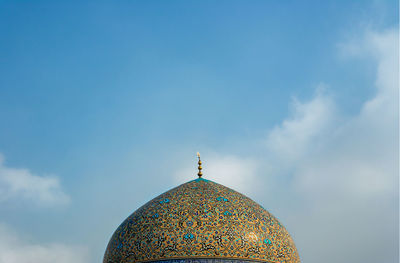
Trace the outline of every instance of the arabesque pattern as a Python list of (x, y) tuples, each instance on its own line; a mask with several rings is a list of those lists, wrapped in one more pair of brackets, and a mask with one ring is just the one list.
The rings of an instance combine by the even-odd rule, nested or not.
[(199, 178), (181, 185), (157, 197), (141, 207), (126, 219), (118, 228), (113, 235), (109, 243), (105, 254), (103, 263), (126, 263), (175, 259), (205, 258), (224, 259), (253, 260), (263, 262), (299, 263), (300, 261), (297, 250), (292, 239), (286, 230), (277, 219), (255, 202), (243, 195), (231, 189), (211, 181)]

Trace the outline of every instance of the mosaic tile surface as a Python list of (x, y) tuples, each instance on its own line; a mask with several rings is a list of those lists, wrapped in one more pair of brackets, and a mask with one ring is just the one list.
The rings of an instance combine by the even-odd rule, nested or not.
[(104, 258), (103, 263), (125, 263), (182, 259), (217, 259), (288, 263), (299, 263), (300, 261), (297, 250), (292, 239), (286, 230), (275, 217), (251, 199), (229, 188), (205, 179), (197, 179), (181, 185), (153, 199), (141, 207), (131, 215), (117, 228), (108, 245)]

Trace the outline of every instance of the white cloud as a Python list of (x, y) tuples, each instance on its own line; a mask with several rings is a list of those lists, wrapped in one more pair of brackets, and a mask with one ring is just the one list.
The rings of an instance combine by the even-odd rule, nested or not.
[(287, 165), (293, 166), (301, 159), (303, 155), (322, 146), (318, 143), (324, 142), (325, 138), (323, 136), (331, 130), (335, 117), (335, 105), (333, 99), (325, 93), (325, 88), (322, 84), (316, 91), (315, 98), (309, 102), (303, 104), (294, 97), (292, 104), (293, 112), (293, 116), (288, 119), (283, 121), (281, 125), (275, 127), (267, 136), (266, 145), (268, 151), (272, 153), (270, 158), (278, 159)]
[(32, 174), (28, 169), (7, 167), (4, 163), (4, 158), (0, 153), (0, 202), (11, 200), (20, 200), (29, 201), (39, 205), (56, 205), (69, 203), (70, 199), (62, 190), (58, 177), (52, 176), (40, 176)]
[[(372, 195), (387, 193), (393, 189), (393, 179), (396, 172), (396, 150), (398, 143), (398, 107), (397, 103), (398, 93), (398, 37), (396, 31), (387, 31), (381, 34), (368, 32), (363, 42), (359, 43), (361, 49), (368, 53), (364, 55), (372, 54), (377, 60), (376, 96), (365, 102), (358, 115), (346, 118), (346, 120), (331, 123), (329, 131), (320, 130), (321, 138), (325, 145), (324, 151), (308, 155), (304, 152), (303, 161), (296, 173), (299, 185), (309, 191), (313, 188), (328, 191), (341, 189), (348, 194)], [(313, 147), (314, 141), (307, 147)]]
[[(275, 159), (270, 165), (274, 167), (273, 171), (280, 172), (289, 178), (292, 201), (296, 203), (298, 209), (286, 212), (286, 219), (295, 233), (303, 262), (324, 262), (331, 263), (343, 261), (354, 262), (398, 262), (398, 108), (398, 33), (394, 29), (379, 33), (368, 31), (360, 40), (354, 41), (349, 45), (340, 45), (349, 57), (355, 55), (375, 58), (377, 64), (376, 93), (374, 97), (364, 103), (356, 116), (340, 116), (332, 97), (320, 92), (310, 101), (296, 106), (294, 116), (284, 121), (268, 134), (268, 156)], [(280, 169), (287, 166), (290, 169)]]
[(37, 244), (30, 242), (19, 236), (5, 225), (0, 223), (0, 263), (55, 263), (53, 262), (62, 263), (81, 263), (88, 262), (88, 252), (86, 248), (75, 246), (69, 246), (62, 244)]
[(318, 92), (313, 99), (305, 103), (295, 103), (293, 116), (285, 120), (268, 134), (267, 145), (267, 160), (275, 173), (274, 178), (281, 176), (288, 178), (290, 199), (283, 199), (295, 203), (296, 209), (284, 212), (286, 221), (296, 235), (295, 239), (304, 262), (322, 262), (331, 263), (343, 261), (354, 262), (398, 262), (398, 124), (398, 33), (394, 29), (379, 33), (368, 31), (364, 36), (349, 44), (341, 45), (342, 54), (346, 54), (349, 58), (355, 55), (373, 58), (377, 62), (376, 94), (363, 104), (358, 114), (351, 116), (340, 115), (334, 100), (329, 94)]

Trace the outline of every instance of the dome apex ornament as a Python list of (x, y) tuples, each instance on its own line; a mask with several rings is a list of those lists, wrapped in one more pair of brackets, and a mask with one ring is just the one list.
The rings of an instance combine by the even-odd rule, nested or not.
[(202, 173), (202, 168), (201, 164), (202, 164), (200, 157), (200, 153), (198, 152), (197, 151), (198, 163), (198, 174), (196, 174), (200, 177), (198, 178), (201, 178), (203, 174)]

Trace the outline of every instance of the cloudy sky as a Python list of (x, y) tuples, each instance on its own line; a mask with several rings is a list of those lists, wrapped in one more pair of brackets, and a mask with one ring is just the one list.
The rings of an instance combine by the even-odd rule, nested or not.
[(204, 177), (226, 185), (251, 197), (279, 218), (293, 236), (303, 262), (312, 263), (396, 263), (399, 256), (399, 193), (398, 108), (399, 64), (398, 1), (205, 1), (0, 1), (0, 263), (100, 263), (111, 234), (128, 215), (153, 197), (173, 187), (196, 177), (196, 151), (201, 152), (204, 163)]

